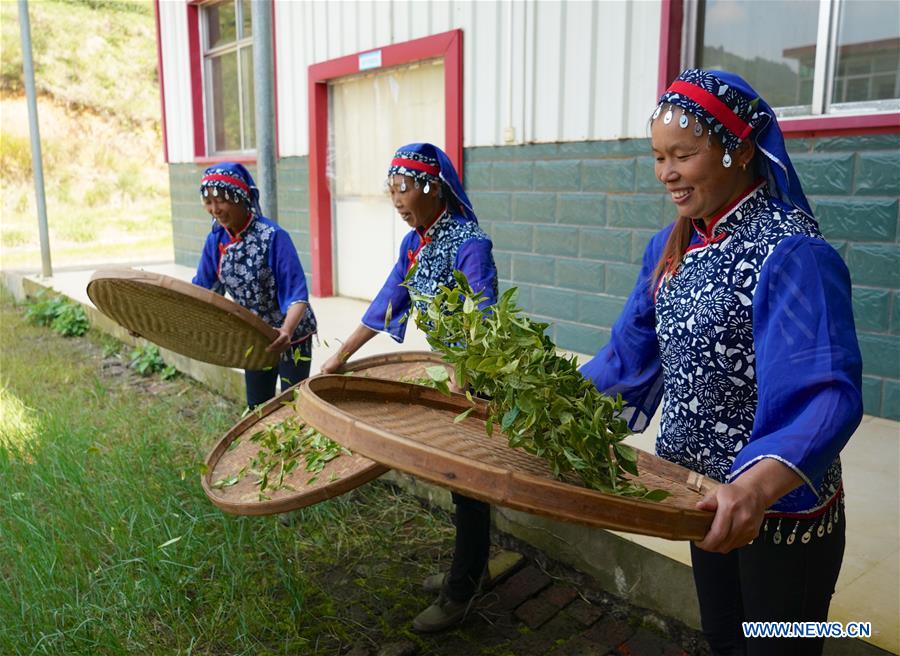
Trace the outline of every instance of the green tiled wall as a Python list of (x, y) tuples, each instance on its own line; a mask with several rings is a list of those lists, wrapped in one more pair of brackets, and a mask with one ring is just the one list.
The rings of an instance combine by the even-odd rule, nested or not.
[[(502, 288), (520, 287), (520, 303), (534, 316), (551, 324), (552, 337), (561, 347), (591, 354), (608, 340), (609, 331), (635, 281), (643, 250), (653, 233), (673, 218), (672, 208), (655, 177), (647, 140), (631, 140), (467, 149), (465, 180), (483, 227), (493, 238)], [(841, 253), (850, 269), (854, 285), (854, 311), (864, 363), (866, 412), (900, 420), (900, 237), (898, 203), (900, 192), (900, 134), (866, 137), (793, 140), (788, 143), (794, 163), (826, 237)]]
[[(560, 347), (591, 354), (608, 341), (610, 329), (636, 279), (643, 250), (653, 233), (674, 218), (672, 210), (655, 177), (647, 139), (466, 149), (465, 183), (483, 226), (493, 239), (502, 289), (518, 286), (520, 303), (532, 315), (551, 324), (552, 337)], [(789, 150), (825, 235), (846, 260), (853, 280), (854, 311), (864, 362), (864, 398), (866, 413), (900, 419), (900, 160), (900, 135), (789, 140)], [(196, 186), (202, 169), (188, 164), (170, 167), (177, 262), (194, 265), (209, 225), (197, 201)], [(286, 158), (279, 163), (279, 217), (294, 239), (305, 266), (310, 267), (307, 158)]]

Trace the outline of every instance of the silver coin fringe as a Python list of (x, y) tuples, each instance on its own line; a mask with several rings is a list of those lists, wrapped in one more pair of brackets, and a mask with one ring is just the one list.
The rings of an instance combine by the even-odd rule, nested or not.
[[(667, 108), (663, 118), (663, 123), (667, 125), (672, 122), (674, 116), (674, 112), (677, 108), (674, 104), (659, 103), (652, 115), (650, 122), (655, 121), (659, 116), (665, 104)], [(689, 127), (690, 121), (684, 108), (681, 108), (681, 115), (678, 124), (681, 129), (685, 129)], [(730, 168), (734, 160), (730, 153), (727, 149), (722, 159), (722, 164), (724, 168)], [(701, 137), (704, 129), (697, 116), (695, 116), (695, 122), (693, 132), (696, 137)], [(707, 131), (707, 147), (711, 146), (711, 138), (714, 131), (718, 133), (722, 127), (722, 124), (717, 124), (714, 129), (710, 127)]]
[[(826, 534), (830, 535), (841, 520), (841, 516), (844, 506), (843, 493), (818, 519), (768, 518), (764, 520), (760, 534), (757, 538), (765, 542), (770, 541), (775, 545), (784, 544), (788, 546), (795, 544), (798, 540), (802, 544), (808, 544), (814, 537), (823, 538)], [(803, 532), (799, 533), (801, 525), (806, 527)]]

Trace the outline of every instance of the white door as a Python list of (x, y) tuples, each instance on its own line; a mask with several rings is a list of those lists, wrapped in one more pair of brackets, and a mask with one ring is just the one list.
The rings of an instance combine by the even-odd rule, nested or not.
[(401, 240), (409, 229), (395, 212), (384, 187), (387, 169), (394, 152), (399, 146), (413, 142), (430, 142), (444, 149), (444, 76), (443, 61), (439, 59), (381, 71), (342, 78), (331, 83), (332, 128), (327, 172), (333, 201), (334, 250), (337, 294), (367, 300), (374, 298), (397, 258)]

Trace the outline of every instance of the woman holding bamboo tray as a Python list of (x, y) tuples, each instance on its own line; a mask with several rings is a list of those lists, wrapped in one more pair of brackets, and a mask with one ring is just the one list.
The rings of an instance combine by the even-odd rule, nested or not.
[[(441, 285), (454, 286), (453, 271), (458, 270), (465, 274), (472, 289), (485, 293), (484, 306), (494, 303), (497, 297), (497, 277), (490, 238), (479, 228), (475, 213), (449, 157), (439, 147), (426, 143), (415, 143), (400, 147), (389, 166), (386, 183), (393, 205), (411, 230), (402, 241), (398, 259), (384, 285), (363, 316), (361, 324), (322, 368), (322, 373), (336, 373), (357, 350), (379, 332), (386, 332), (399, 342), (403, 341), (412, 303), (405, 281), (414, 264), (415, 269), (406, 284), (423, 295), (433, 295)], [(414, 619), (412, 628), (421, 632), (439, 631), (463, 621), (478, 590), (487, 566), (490, 543), (490, 505), (453, 492), (456, 508), (456, 543), (451, 568), (445, 576), (437, 575), (426, 580), (424, 589), (439, 593), (436, 601)]]
[(215, 220), (207, 237), (193, 283), (219, 293), (227, 293), (238, 303), (251, 311), (278, 330), (278, 337), (265, 349), (282, 353), (277, 367), (261, 371), (245, 370), (247, 405), (252, 408), (274, 397), (277, 380), (280, 375), (282, 391), (308, 377), (311, 357), (311, 337), (316, 331), (316, 319), (310, 305), (304, 271), (288, 232), (263, 215), (259, 203), (259, 191), (247, 169), (239, 163), (223, 162), (207, 168), (201, 180), (200, 191), (204, 207)]
[(745, 639), (742, 621), (825, 621), (842, 560), (845, 538), (840, 452), (861, 420), (861, 361), (853, 321), (848, 270), (835, 250), (824, 241), (790, 160), (772, 108), (739, 76), (719, 71), (687, 70), (663, 93), (650, 121), (656, 175), (674, 202), (678, 218), (650, 240), (636, 286), (613, 329), (610, 342), (581, 370), (603, 393), (623, 395), (632, 429), (643, 430), (664, 396), (656, 450), (658, 455), (724, 483), (697, 505), (716, 514), (706, 538), (690, 547), (703, 631), (715, 654), (821, 654), (823, 639)]

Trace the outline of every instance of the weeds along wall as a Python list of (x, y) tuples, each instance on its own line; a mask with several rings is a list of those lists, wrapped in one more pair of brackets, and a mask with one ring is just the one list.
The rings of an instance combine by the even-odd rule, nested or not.
[[(518, 286), (520, 303), (533, 317), (550, 322), (553, 340), (562, 348), (591, 355), (608, 341), (611, 328), (635, 282), (643, 250), (652, 235), (674, 218), (673, 210), (653, 172), (653, 163), (647, 139), (634, 139), (465, 149), (465, 183), (483, 227), (492, 238), (502, 289)], [(900, 134), (789, 140), (790, 153), (826, 238), (839, 251), (851, 271), (854, 313), (864, 364), (864, 401), (866, 413), (900, 421), (900, 154)], [(179, 264), (195, 267), (211, 221), (200, 205), (198, 186), (203, 167), (190, 164), (170, 165), (175, 258)], [(290, 232), (309, 277), (311, 266), (307, 157), (282, 158), (278, 166), (278, 221)]]

